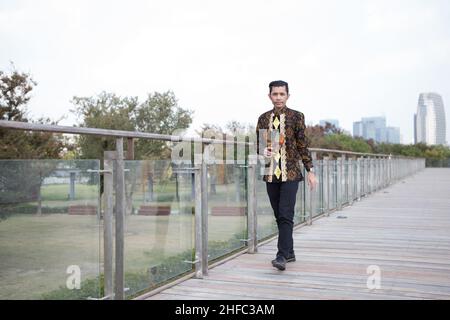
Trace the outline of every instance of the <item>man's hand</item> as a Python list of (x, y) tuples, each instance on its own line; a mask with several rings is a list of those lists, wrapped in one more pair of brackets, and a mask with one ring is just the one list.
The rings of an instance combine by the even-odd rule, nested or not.
[(263, 153), (266, 158), (271, 158), (272, 156), (272, 148), (268, 147), (264, 148), (264, 149)]
[(312, 172), (308, 172), (307, 177), (307, 181), (309, 186), (311, 190), (315, 189), (318, 183), (318, 180), (316, 178), (314, 173)]

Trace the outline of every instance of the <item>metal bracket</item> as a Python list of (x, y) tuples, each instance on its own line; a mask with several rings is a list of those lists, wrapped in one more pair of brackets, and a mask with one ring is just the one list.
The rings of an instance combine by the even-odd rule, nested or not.
[[(116, 295), (113, 293), (111, 294), (100, 298), (96, 298), (90, 297), (90, 296), (85, 299), (89, 300), (106, 300), (110, 298), (112, 298)], [(124, 288), (124, 292), (126, 292), (130, 290), (130, 288)]]
[(113, 171), (111, 170), (97, 170), (87, 169), (87, 172), (92, 173), (113, 173)]
[(192, 264), (195, 264), (201, 261), (199, 259), (195, 259), (197, 260), (191, 261), (185, 260), (181, 262)]
[(173, 169), (173, 171), (171, 172), (176, 173), (185, 171), (188, 172), (193, 171), (200, 170), (200, 168), (194, 167), (190, 168), (181, 168)]

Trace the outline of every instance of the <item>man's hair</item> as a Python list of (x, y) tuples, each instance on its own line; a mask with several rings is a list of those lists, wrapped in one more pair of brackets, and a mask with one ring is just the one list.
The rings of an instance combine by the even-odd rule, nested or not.
[(269, 87), (269, 95), (272, 91), (272, 88), (275, 87), (286, 87), (286, 91), (288, 95), (289, 94), (289, 90), (288, 83), (284, 81), (280, 80), (278, 80), (270, 82)]

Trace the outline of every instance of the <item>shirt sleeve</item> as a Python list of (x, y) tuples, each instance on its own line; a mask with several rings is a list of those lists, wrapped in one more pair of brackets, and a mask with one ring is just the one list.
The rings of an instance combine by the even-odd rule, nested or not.
[(297, 147), (301, 157), (301, 159), (304, 165), (305, 169), (309, 172), (310, 170), (313, 166), (313, 160), (310, 153), (309, 149), (309, 142), (305, 134), (306, 127), (303, 113), (300, 113), (300, 118), (297, 124)]
[(261, 117), (259, 117), (258, 120), (256, 128), (256, 151), (257, 155), (260, 155), (260, 149), (259, 151), (260, 145), (259, 134), (259, 130), (260, 130), (262, 125), (261, 122)]

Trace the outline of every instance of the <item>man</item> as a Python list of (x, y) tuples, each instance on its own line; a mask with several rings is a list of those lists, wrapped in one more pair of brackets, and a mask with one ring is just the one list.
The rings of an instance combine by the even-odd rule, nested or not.
[(315, 188), (317, 181), (313, 171), (313, 162), (308, 148), (308, 144), (305, 134), (305, 122), (303, 113), (286, 107), (286, 103), (289, 98), (289, 90), (288, 83), (280, 80), (271, 82), (269, 86), (269, 96), (274, 108), (264, 113), (259, 117), (256, 129), (257, 133), (257, 154), (263, 154), (266, 160), (266, 171), (262, 179), (266, 182), (267, 191), (277, 224), (279, 233), (278, 242), (278, 251), (276, 257), (272, 262), (273, 266), (280, 270), (285, 270), (287, 262), (295, 261), (295, 255), (293, 247), (293, 224), (294, 210), (299, 182), (304, 180), (300, 167), (300, 159), (308, 172), (307, 180), (311, 189)]

